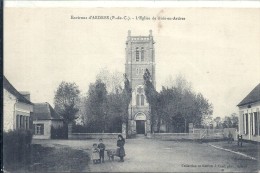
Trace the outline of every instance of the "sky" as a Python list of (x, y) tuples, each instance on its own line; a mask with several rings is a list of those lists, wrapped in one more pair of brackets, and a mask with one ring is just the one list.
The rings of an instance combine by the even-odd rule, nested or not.
[[(125, 45), (128, 29), (135, 36), (143, 35), (147, 37), (152, 29), (155, 43), (156, 87), (158, 92), (170, 76), (174, 77), (180, 74), (184, 75), (187, 80), (191, 82), (194, 91), (202, 93), (214, 106), (213, 117), (219, 116), (223, 117), (234, 112), (238, 113), (237, 105), (260, 81), (260, 9), (208, 8), (91, 8), (6, 8), (4, 12), (4, 74), (14, 87), (19, 91), (29, 91), (31, 95), (31, 101), (35, 103), (40, 102), (48, 102), (53, 106), (54, 93), (61, 81), (74, 82), (78, 85), (82, 93), (87, 93), (89, 84), (95, 82), (96, 76), (101, 70), (105, 68), (112, 72), (116, 71), (124, 73), (125, 53)], [(84, 20), (71, 19), (71, 15), (76, 16), (129, 16), (133, 18), (141, 16), (149, 18), (161, 16), (170, 17), (182, 17), (186, 20), (173, 20), (169, 21), (161, 20)]]

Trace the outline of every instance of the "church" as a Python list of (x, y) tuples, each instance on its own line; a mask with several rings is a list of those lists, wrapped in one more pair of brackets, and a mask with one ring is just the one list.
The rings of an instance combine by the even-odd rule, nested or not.
[(146, 99), (144, 88), (144, 81), (143, 76), (147, 68), (151, 75), (153, 85), (155, 86), (155, 66), (154, 45), (155, 43), (153, 39), (152, 30), (150, 30), (148, 36), (132, 36), (129, 30), (127, 38), (125, 51), (126, 53), (125, 72), (129, 80), (132, 90), (132, 99), (129, 106), (128, 131), (128, 136), (134, 136), (137, 134), (151, 136), (150, 111), (150, 107)]

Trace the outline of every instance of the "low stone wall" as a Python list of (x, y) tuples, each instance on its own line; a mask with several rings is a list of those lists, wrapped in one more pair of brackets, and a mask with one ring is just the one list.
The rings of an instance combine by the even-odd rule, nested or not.
[(155, 134), (151, 134), (151, 138), (157, 139), (168, 140), (175, 140), (186, 139), (193, 140), (200, 139), (200, 135), (195, 133), (153, 133)]
[(78, 139), (76, 140), (85, 139), (101, 139), (99, 138), (106, 139), (117, 139), (119, 134), (121, 133), (69, 133), (68, 135), (68, 139)]

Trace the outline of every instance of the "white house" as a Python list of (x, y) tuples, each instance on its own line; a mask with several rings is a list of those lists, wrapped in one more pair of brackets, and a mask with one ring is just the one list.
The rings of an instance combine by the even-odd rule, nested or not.
[(239, 135), (243, 135), (243, 139), (248, 140), (260, 142), (260, 82), (237, 106), (239, 107)]
[(20, 93), (16, 90), (6, 78), (7, 77), (3, 76), (3, 130), (6, 131), (18, 129), (31, 129), (32, 127), (31, 120), (31, 116), (33, 112), (33, 104), (28, 100)]
[(55, 111), (51, 106), (49, 103), (45, 102), (46, 103), (34, 103), (33, 125), (34, 129), (34, 133), (33, 138), (36, 139), (50, 139), (51, 137), (51, 127), (56, 128), (56, 129), (63, 126), (63, 120)]

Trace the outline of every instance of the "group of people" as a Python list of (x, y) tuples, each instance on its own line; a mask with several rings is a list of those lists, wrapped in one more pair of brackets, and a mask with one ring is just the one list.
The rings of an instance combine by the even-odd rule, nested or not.
[[(105, 151), (106, 147), (104, 143), (103, 142), (103, 138), (99, 139), (99, 143), (98, 144), (96, 143), (93, 144), (92, 153), (92, 160), (94, 164), (98, 163), (102, 163), (106, 162), (104, 160)], [(125, 143), (125, 140), (122, 135), (118, 135), (117, 145), (116, 156), (120, 157), (119, 163), (120, 162), (124, 162), (125, 151), (124, 147)]]

